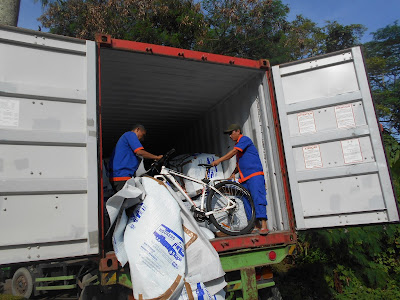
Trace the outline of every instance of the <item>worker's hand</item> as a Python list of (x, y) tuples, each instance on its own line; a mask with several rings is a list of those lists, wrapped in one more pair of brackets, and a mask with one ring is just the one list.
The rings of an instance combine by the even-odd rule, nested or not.
[(157, 160), (157, 161), (161, 159), (163, 156), (164, 155), (158, 155), (155, 160)]
[(210, 165), (214, 167), (218, 165), (219, 164), (218, 160), (214, 161), (210, 164)]
[(228, 180), (234, 180), (235, 178), (235, 173), (232, 173), (230, 177), (229, 176)]

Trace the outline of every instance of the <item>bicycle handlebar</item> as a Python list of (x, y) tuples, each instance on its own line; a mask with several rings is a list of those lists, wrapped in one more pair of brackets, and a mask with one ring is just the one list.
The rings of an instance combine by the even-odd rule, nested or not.
[(147, 172), (150, 176), (153, 176), (160, 173), (161, 167), (164, 166), (169, 159), (171, 155), (175, 152), (175, 149), (171, 149), (164, 155), (163, 156), (160, 160), (153, 162), (150, 168)]
[(202, 166), (207, 168), (211, 168), (214, 167), (210, 164), (206, 164), (200, 163), (202, 164), (198, 164), (198, 166)]
[(175, 149), (173, 148), (170, 150), (164, 155), (163, 156), (160, 160), (155, 163), (158, 165), (163, 165), (168, 161), (170, 157), (175, 151)]

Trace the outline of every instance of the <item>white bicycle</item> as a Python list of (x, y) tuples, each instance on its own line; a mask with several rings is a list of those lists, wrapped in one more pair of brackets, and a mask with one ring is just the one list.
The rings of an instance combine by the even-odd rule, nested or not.
[[(216, 183), (221, 179), (213, 180), (208, 178), (208, 171), (212, 166), (208, 164), (198, 164), (205, 167), (205, 178), (201, 180), (188, 176), (174, 170), (164, 167), (171, 155), (176, 150), (172, 149), (160, 160), (152, 164), (148, 174), (173, 186), (182, 194), (187, 201), (192, 204), (191, 210), (195, 219), (200, 222), (210, 220), (217, 229), (229, 235), (240, 235), (248, 233), (254, 228), (255, 222), (255, 211), (254, 204), (249, 191), (239, 184), (235, 182), (226, 180)], [(202, 189), (200, 197), (200, 205), (196, 205), (193, 199), (186, 193), (184, 189), (177, 181), (174, 176), (192, 181), (202, 185)]]

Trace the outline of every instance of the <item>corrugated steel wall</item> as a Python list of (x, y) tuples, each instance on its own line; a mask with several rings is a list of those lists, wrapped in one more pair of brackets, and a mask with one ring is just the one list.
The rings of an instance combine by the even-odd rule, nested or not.
[(35, 261), (92, 254), (98, 253), (98, 212), (96, 104), (96, 55), (94, 42), (90, 42), (10, 27), (0, 27), (0, 202), (0, 264)]

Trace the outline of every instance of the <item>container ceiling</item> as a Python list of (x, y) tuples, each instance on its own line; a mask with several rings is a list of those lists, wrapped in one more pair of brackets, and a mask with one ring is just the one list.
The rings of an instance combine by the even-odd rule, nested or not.
[(148, 131), (144, 145), (146, 150), (157, 149), (157, 153), (167, 150), (179, 136), (179, 131), (188, 127), (204, 114), (213, 109), (216, 104), (225, 99), (238, 88), (259, 74), (265, 71), (228, 65), (223, 65), (212, 63), (187, 60), (188, 59), (102, 48), (100, 53), (101, 63), (101, 101), (103, 148), (105, 158), (110, 154), (118, 139), (124, 132), (129, 131), (134, 124), (139, 123), (143, 124)]

